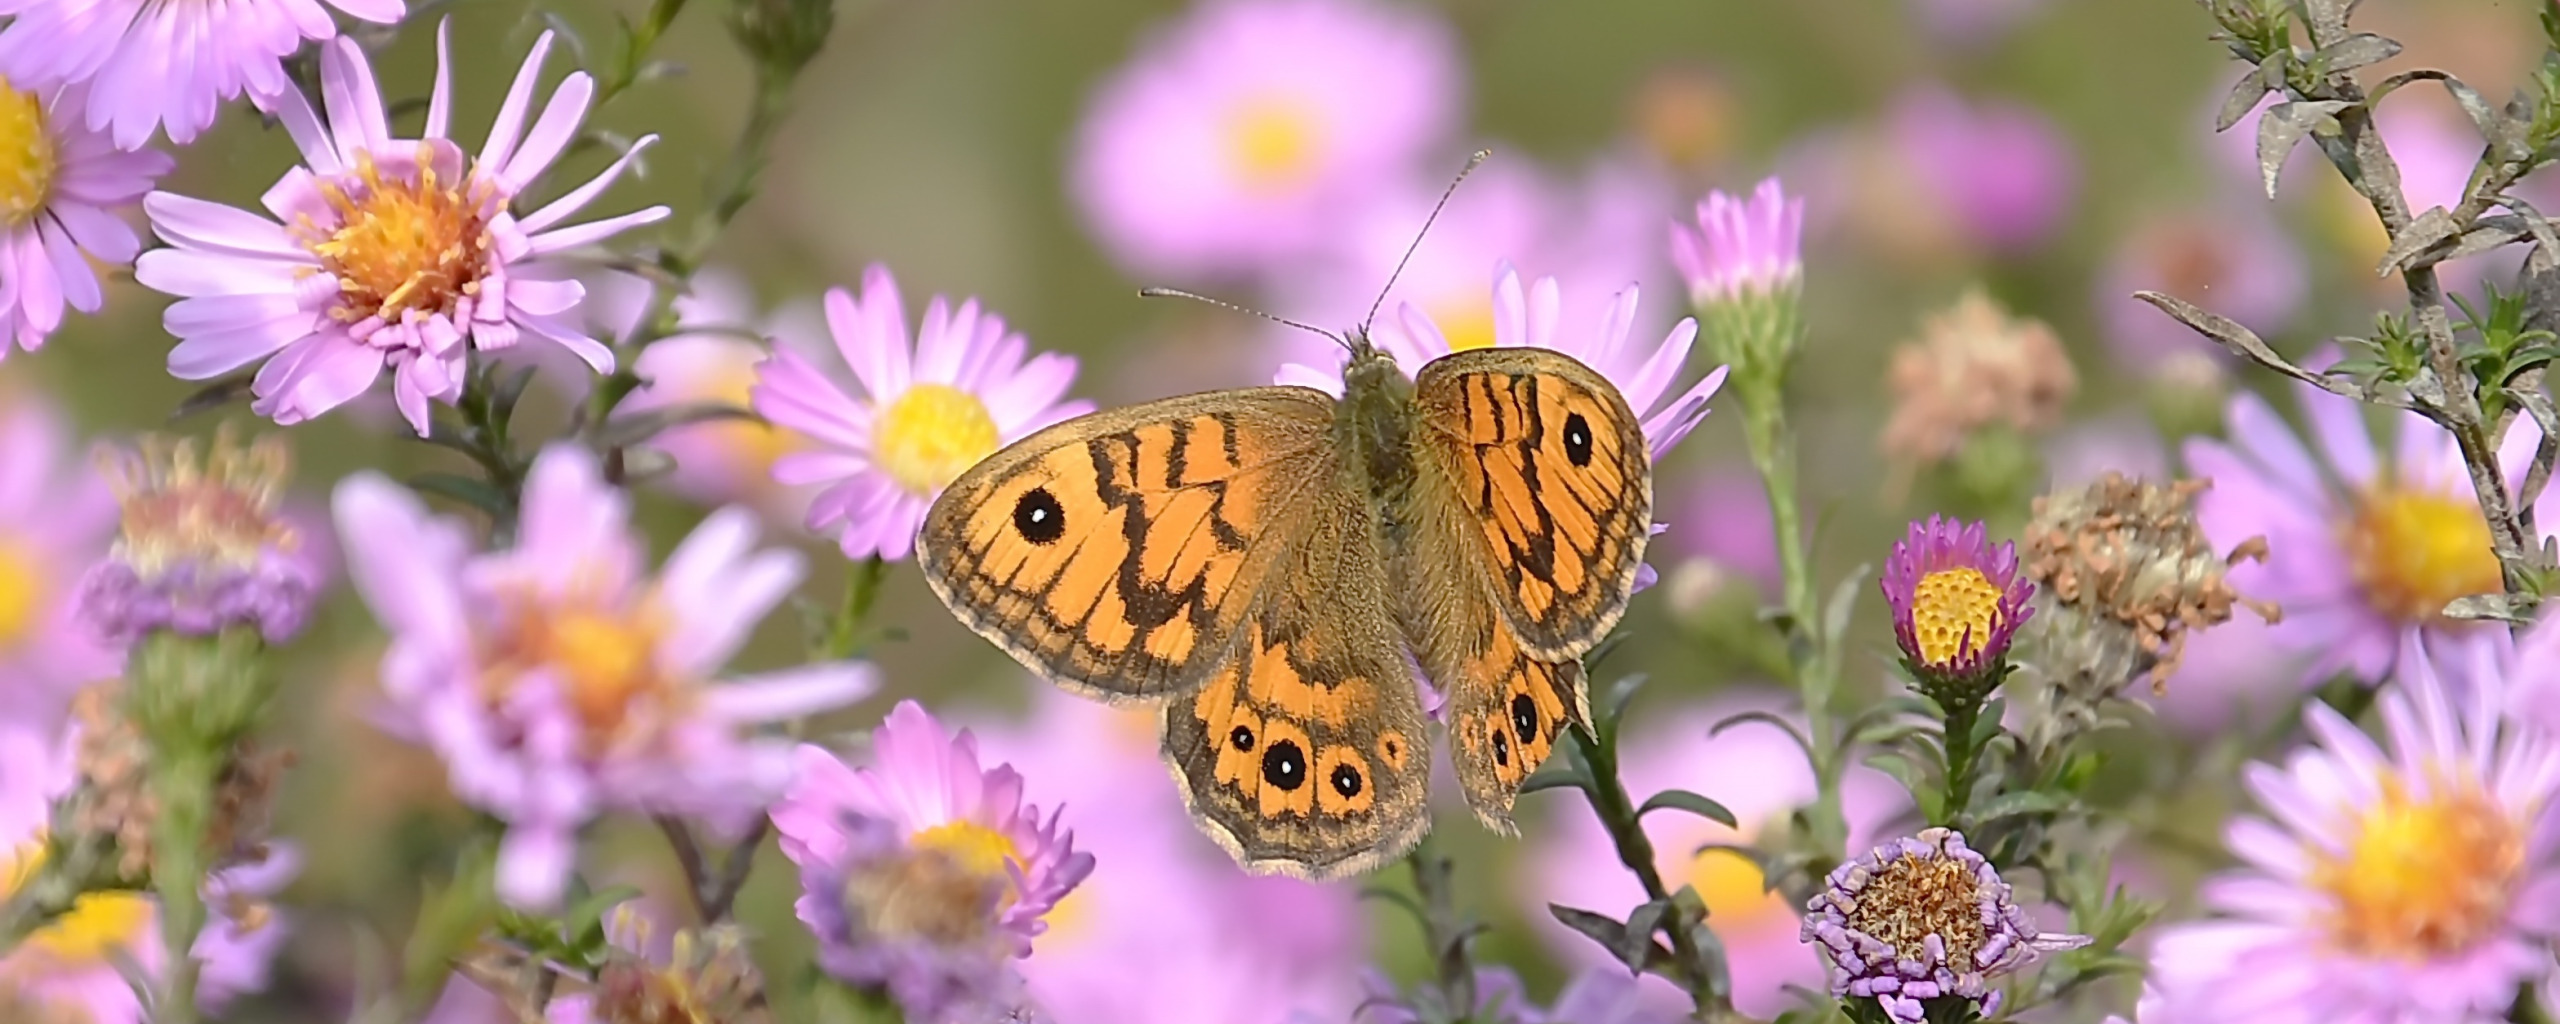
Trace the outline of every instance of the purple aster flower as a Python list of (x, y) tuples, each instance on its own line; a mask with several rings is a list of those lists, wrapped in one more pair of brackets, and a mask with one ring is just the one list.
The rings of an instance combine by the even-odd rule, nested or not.
[(204, 637), (234, 626), (256, 627), (270, 645), (284, 643), (305, 625), (322, 579), (320, 566), (303, 552), (300, 532), (276, 507), (288, 473), (288, 453), (273, 434), (243, 447), (224, 429), (200, 458), (193, 440), (148, 437), (136, 448), (109, 448), (103, 461), (123, 507), (121, 532), (112, 551), (84, 580), (79, 599), (83, 618), (112, 643), (130, 644), (156, 629)]
[(152, 150), (125, 152), (115, 149), (103, 133), (81, 126), (79, 94), (61, 89), (19, 91), (0, 78), (0, 361), (15, 347), (34, 352), (64, 321), (64, 307), (91, 314), (102, 308), (105, 297), (91, 260), (119, 267), (132, 261), (141, 244), (136, 232), (117, 214), (141, 199), (175, 164), (168, 155)]
[[(11, 19), (0, 31), (0, 76), (20, 87), (42, 89), (85, 85), (89, 99), (85, 125), (92, 132), (112, 131), (117, 148), (137, 151), (163, 126), (171, 143), (185, 145), (214, 120), (221, 102), (237, 98), (245, 91), (258, 98), (294, 89), (282, 65), (307, 40), (326, 42), (339, 35), (331, 14), (316, 0), (225, 0), (215, 3), (151, 0), (0, 0), (0, 15)], [(405, 12), (403, 0), (326, 0), (328, 5), (359, 19), (382, 24), (397, 22)]]
[(1670, 248), (1674, 262), (1687, 283), (1692, 304), (1699, 307), (1754, 295), (1792, 297), (1800, 286), (1805, 200), (1788, 194), (1778, 178), (1763, 179), (1746, 200), (1715, 190), (1697, 205), (1695, 226), (1679, 222), (1672, 225)]
[(1906, 664), (1926, 688), (1952, 685), (1976, 692), (1996, 684), (2009, 647), (2019, 627), (2033, 614), (2028, 604), (2035, 587), (2019, 573), (2015, 543), (1989, 544), (1985, 525), (1932, 516), (1925, 522), (1912, 522), (1904, 540), (1896, 542), (1879, 582), (1893, 615), (1896, 638)]
[(1894, 1021), (1922, 1022), (1929, 1005), (1943, 999), (1982, 1003), (1984, 1013), (1996, 1013), (1999, 996), (1988, 987), (1989, 980), (2018, 970), (2042, 954), (2088, 945), (2088, 936), (2043, 934), (2011, 898), (2011, 888), (1988, 862), (1965, 845), (1962, 835), (1946, 828), (1928, 828), (1916, 835), (1885, 844), (1833, 870), (1808, 905), (1800, 936), (1831, 962), (1831, 992), (1844, 1000), (1874, 998)]
[(72, 458), (70, 430), (49, 401), (35, 392), (0, 382), (0, 720), (39, 724), (59, 722), (78, 688), (121, 673), (122, 651), (79, 623), (76, 596), (81, 574), (106, 553), (115, 532), (117, 504), (105, 483)]
[(837, 533), (845, 557), (902, 560), (909, 554), (926, 510), (941, 490), (978, 461), (1035, 430), (1093, 410), (1087, 401), (1060, 401), (1074, 380), (1076, 360), (1053, 352), (1029, 356), (1026, 339), (971, 298), (953, 309), (941, 295), (930, 301), (912, 346), (895, 278), (884, 266), (867, 269), (860, 298), (838, 287), (825, 296), (825, 317), (837, 351), (852, 371), (853, 393), (809, 356), (782, 346), (760, 365), (751, 392), (754, 408), (777, 427), (807, 436), (819, 450), (783, 455), (773, 464), (774, 479), (787, 486), (826, 485), (809, 507), (805, 524), (813, 531)]
[(2481, 1024), (2502, 1020), (2520, 988), (2550, 977), (2552, 943), (2560, 937), (2560, 749), (2552, 738), (2503, 719), (2500, 708), (2519, 673), (2538, 670), (2499, 635), (2487, 643), (2438, 646), (2408, 636), (2392, 684), (2379, 692), (2380, 742), (2319, 701), (2304, 710), (2310, 741), (2277, 764), (2252, 764), (2243, 778), (2261, 813), (2235, 818), (2225, 840), (2243, 865), (2204, 883), (2207, 916), (2158, 931), (2149, 976), (2176, 1014), (2144, 1020), (2244, 1020), (2281, 1024), (2346, 1021)]
[(430, 515), (416, 496), (371, 472), (351, 477), (337, 487), (334, 510), (351, 580), (392, 636), (380, 673), (397, 725), (443, 757), (458, 797), (509, 822), (499, 864), (499, 892), (516, 906), (541, 907), (556, 901), (573, 865), (576, 829), (608, 808), (691, 816), (722, 829), (743, 829), (789, 783), (792, 747), (782, 739), (751, 735), (748, 727), (840, 707), (874, 688), (872, 671), (858, 663), (817, 664), (724, 681), (716, 674), (803, 575), (801, 558), (786, 549), (756, 550), (754, 516), (736, 507), (713, 512), (648, 578), (645, 542), (629, 521), (629, 497), (604, 482), (593, 454), (562, 445), (543, 451), (528, 474), (515, 548), (473, 554), (460, 521)]
[[(2183, 452), (2189, 471), (2214, 483), (2198, 500), (2199, 519), (2214, 544), (2227, 545), (2264, 535), (2271, 551), (2265, 562), (2235, 566), (2229, 579), (2240, 591), (2282, 606), (2285, 618), (2270, 637), (2288, 650), (2314, 655), (2305, 668), (2306, 683), (2343, 671), (2371, 681), (2389, 677), (2406, 629), (2424, 630), (2431, 644), (2500, 631), (2497, 627), (2443, 618), (2442, 609), (2458, 596), (2503, 591), (2500, 570), (2457, 447), (2450, 435), (2412, 412), (2392, 415), (2396, 437), (2387, 449), (2370, 436), (2360, 404), (2306, 385), (2293, 387), (2317, 447), (2316, 455), (2265, 400), (2244, 390), (2229, 400), (2229, 441), (2190, 437)], [(2529, 421), (2517, 423), (2500, 454), (2509, 480), (2521, 482), (2540, 434)], [(2537, 522), (2550, 525), (2560, 513), (2560, 492), (2545, 492)]]
[(2516, 718), (2527, 728), (2537, 729), (2560, 743), (2560, 618), (2544, 618), (2519, 641), (2518, 670), (2509, 691), (2509, 705)]
[(2299, 250), (2261, 203), (2235, 199), (2229, 203), (2144, 218), (2129, 234), (2098, 277), (2093, 296), (2106, 329), (2104, 335), (2121, 365), (2138, 370), (2166, 367), (2170, 357), (2191, 353), (2221, 353), (2220, 347), (2132, 295), (2139, 290), (2153, 290), (2203, 304), (2261, 334), (2275, 335), (2291, 327), (2307, 296), (2310, 276)]
[(1328, 243), (1340, 215), (1412, 174), (1455, 124), (1463, 94), (1458, 53), (1448, 30), (1435, 19), (1407, 7), (1358, 0), (1216, 0), (1151, 36), (1143, 51), (1096, 91), (1086, 111), (1072, 157), (1071, 188), (1090, 228), (1126, 269), (1149, 276), (1214, 274), (1258, 270), (1306, 257)]
[(528, 337), (564, 347), (600, 373), (614, 367), (614, 353), (585, 333), (574, 312), (585, 292), (562, 255), (667, 215), (665, 206), (578, 225), (560, 226), (612, 184), (656, 138), (645, 135), (600, 175), (519, 218), (511, 207), (573, 142), (595, 86), (584, 71), (565, 77), (529, 130), (524, 127), (552, 35), (541, 36), (520, 70), (477, 157), (468, 157), (449, 135), (451, 63), (440, 28), (438, 69), (421, 139), (394, 139), (368, 58), (351, 40), (335, 40), (321, 55), (326, 124), (297, 89), (265, 99), (305, 157), (262, 200), (273, 220), (201, 199), (155, 191), (144, 203), (155, 231), (172, 246), (143, 254), (135, 271), (141, 284), (180, 298), (164, 314), (165, 329), (182, 340), (169, 354), (169, 372), (187, 381), (213, 378), (264, 360), (253, 384), (256, 411), (288, 426), (322, 414), (364, 394), (387, 369), (396, 406), (421, 437), (429, 433), (429, 400), (451, 403), (462, 393), (467, 351), (502, 352)]
[[(165, 963), (155, 897), (143, 892), (118, 891), (82, 894), (68, 913), (46, 924), (0, 957), (0, 1011), (30, 1011), (93, 1024), (144, 1024), (146, 1017), (136, 993), (118, 966), (120, 960), (138, 965), (146, 979), (157, 979)], [(285, 844), (273, 844), (260, 860), (226, 865), (208, 877), (203, 893), (210, 916), (190, 952), (201, 965), (196, 1001), (205, 1010), (217, 1010), (238, 995), (261, 989), (290, 923), (268, 900), (299, 872), (299, 853)], [(14, 723), (0, 727), (0, 902), (42, 865), (50, 803), (68, 792), (76, 780), (77, 730), (52, 736)]]
[(1913, 179), (1919, 201), (1941, 212), (1973, 247), (2003, 255), (2033, 250), (2066, 224), (2073, 210), (2079, 170), (2068, 140), (2053, 123), (2031, 107), (2006, 100), (1969, 101), (1940, 86), (1930, 85), (1908, 90), (1887, 113), (1886, 133), (1899, 164)]
[(982, 770), (975, 741), (967, 729), (954, 736), (913, 700), (899, 703), (872, 736), (870, 764), (856, 769), (814, 744), (798, 749), (798, 779), (770, 813), (785, 853), (800, 869), (803, 891), (795, 910), (820, 942), (819, 965), (841, 981), (888, 990), (917, 1024), (986, 1019), (1022, 1004), (1022, 982), (1012, 962), (1030, 956), (1033, 940), (1047, 930), (1045, 916), (1093, 870), (1094, 858), (1078, 851), (1055, 810), (1045, 819), (1022, 799), (1023, 779), (1009, 764)]
[[(1743, 711), (1768, 712), (1801, 723), (1778, 694), (1753, 690), (1631, 721), (1622, 740), (1621, 777), (1639, 798), (1670, 788), (1696, 788), (1725, 804), (1741, 826), (1738, 830), (1692, 815), (1656, 814), (1642, 819), (1662, 876), (1673, 888), (1686, 884), (1699, 894), (1728, 960), (1736, 1010), (1766, 1020), (1798, 1004), (1788, 986), (1812, 986), (1823, 977), (1820, 959), (1798, 939), (1799, 915), (1783, 895), (1769, 890), (1757, 862), (1732, 851), (1695, 852), (1710, 844), (1747, 846), (1786, 829), (1789, 816), (1816, 796), (1817, 781), (1801, 750), (1783, 731), (1760, 725), (1742, 725), (1709, 739), (1715, 724)], [(1650, 1010), (1684, 1014), (1691, 1003), (1671, 983), (1655, 975), (1633, 980), (1612, 954), (1553, 919), (1546, 907), (1553, 902), (1622, 919), (1648, 898), (1638, 883), (1621, 865), (1610, 837), (1588, 813), (1569, 813), (1530, 833), (1511, 891), (1547, 949), (1588, 977), (1615, 976)], [(1910, 804), (1901, 787), (1882, 772), (1862, 765), (1847, 768), (1841, 780), (1842, 809), (1852, 845), (1871, 845)], [(1561, 1014), (1572, 993), (1558, 1002), (1559, 1020), (1581, 1020)], [(1749, 785), (1722, 785), (1712, 780), (1750, 779)]]

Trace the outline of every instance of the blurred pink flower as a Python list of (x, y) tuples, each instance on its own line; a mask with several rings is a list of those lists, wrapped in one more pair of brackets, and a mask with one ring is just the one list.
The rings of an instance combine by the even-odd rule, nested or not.
[[(163, 126), (171, 143), (185, 145), (214, 120), (221, 102), (238, 98), (244, 89), (257, 98), (295, 89), (282, 64), (308, 39), (325, 43), (339, 35), (331, 14), (316, 0), (226, 0), (217, 4), (152, 0), (0, 0), (0, 16), (14, 16), (0, 32), (0, 77), (22, 88), (87, 87), (86, 126), (93, 131), (112, 129), (116, 147), (137, 151)], [(364, 21), (389, 25), (406, 13), (402, 0), (326, 0), (328, 5)]]
[(1924, 31), (1943, 43), (1967, 49), (1977, 48), (2001, 39), (2018, 23), (2047, 5), (2050, 0), (1909, 0), (1909, 5)]
[(608, 808), (693, 816), (725, 829), (743, 829), (789, 781), (791, 747), (780, 738), (746, 735), (746, 727), (842, 707), (876, 685), (868, 665), (820, 663), (720, 682), (713, 677), (802, 576), (801, 558), (787, 548), (756, 551), (754, 517), (741, 508), (715, 511), (671, 554), (655, 580), (646, 577), (646, 544), (629, 523), (629, 497), (603, 482), (592, 454), (560, 445), (540, 454), (526, 483), (515, 548), (473, 554), (459, 521), (430, 515), (417, 497), (374, 473), (341, 481), (333, 503), (352, 581), (393, 637), (381, 675), (398, 727), (443, 757), (458, 797), (509, 822), (499, 868), (499, 892), (514, 905), (543, 908), (557, 899), (573, 868), (576, 829)]
[(2560, 744), (2560, 618), (2544, 618), (2516, 642), (2515, 670), (2508, 689), (2508, 708), (2525, 727), (2539, 731), (2553, 743)]
[[(154, 897), (141, 891), (85, 893), (68, 913), (46, 924), (0, 958), (0, 1007), (49, 1011), (94, 1024), (145, 1024), (144, 1008), (117, 963), (128, 958), (150, 979), (157, 979), (165, 962)], [(299, 872), (299, 854), (287, 844), (272, 844), (261, 861), (217, 868), (202, 890), (211, 917), (189, 952), (201, 965), (197, 1003), (207, 1010), (219, 1009), (237, 995), (264, 988), (269, 968), (290, 924), (267, 900)], [(77, 729), (53, 736), (12, 721), (0, 726), (0, 901), (5, 901), (43, 863), (48, 806), (75, 784)], [(233, 916), (235, 909), (255, 906), (257, 913), (246, 919)]]
[(15, 347), (34, 352), (64, 320), (64, 307), (90, 314), (102, 309), (104, 296), (91, 259), (116, 267), (132, 262), (141, 240), (120, 214), (150, 191), (155, 180), (175, 167), (171, 157), (155, 150), (123, 152), (114, 148), (103, 133), (81, 126), (78, 94), (60, 89), (19, 91), (0, 78), (0, 361)]
[(2274, 336), (2291, 327), (2308, 294), (2308, 272), (2300, 251), (2263, 205), (2242, 199), (2210, 207), (2173, 212), (2147, 218), (2134, 228), (2099, 275), (2093, 298), (2106, 328), (2104, 334), (2121, 366), (2134, 369), (2162, 367), (2170, 356), (2193, 352), (2221, 353), (2217, 345), (2133, 295), (2138, 290), (2154, 290), (2204, 306), (2263, 335)]
[(1670, 249), (1673, 260), (1687, 284), (1692, 305), (1702, 307), (1713, 301), (1729, 301), (1749, 295), (1791, 294), (1800, 286), (1805, 199), (1788, 194), (1778, 177), (1762, 180), (1746, 200), (1715, 190), (1697, 204), (1695, 224), (1675, 221), (1671, 228)]
[[(1795, 742), (1766, 724), (1745, 724), (1710, 739), (1714, 723), (1744, 711), (1780, 711), (1780, 699), (1765, 690), (1724, 695), (1708, 702), (1632, 719), (1622, 747), (1622, 778), (1638, 800), (1669, 788), (1687, 788), (1724, 803), (1742, 825), (1740, 833), (1691, 814), (1656, 814), (1644, 820), (1666, 883), (1694, 885), (1708, 907), (1710, 925), (1727, 948), (1736, 1010), (1764, 1020), (1796, 1004), (1783, 986), (1818, 987), (1825, 977), (1821, 961), (1798, 937), (1799, 914), (1783, 895), (1766, 891), (1757, 865), (1737, 854), (1719, 851), (1693, 857), (1691, 852), (1708, 843), (1747, 844), (1815, 795), (1815, 778)], [(1556, 903), (1623, 918), (1646, 899), (1641, 887), (1621, 866), (1608, 838), (1583, 805), (1559, 799), (1545, 828), (1530, 830), (1517, 891), (1525, 916), (1537, 922), (1540, 935), (1568, 964), (1615, 965), (1614, 958), (1586, 937), (1554, 921), (1545, 906)], [(1850, 769), (1842, 782), (1843, 807), (1855, 849), (1872, 846), (1907, 803), (1898, 785), (1881, 773), (1862, 766)], [(1641, 987), (1663, 1007), (1686, 1007), (1686, 1000), (1659, 977), (1647, 976)]]
[[(633, 367), (644, 383), (619, 406), (623, 416), (704, 402), (749, 408), (758, 365), (770, 355), (768, 347), (741, 332), (753, 332), (800, 353), (814, 355), (828, 350), (826, 327), (815, 302), (794, 303), (769, 316), (759, 310), (749, 280), (734, 271), (716, 267), (699, 272), (672, 305), (680, 330), (643, 348)], [(673, 458), (676, 466), (663, 480), (670, 491), (701, 504), (744, 503), (775, 525), (797, 527), (818, 490), (815, 486), (785, 486), (772, 479), (772, 467), (782, 457), (808, 448), (808, 439), (796, 432), (761, 422), (719, 419), (669, 428), (649, 443)], [(611, 271), (589, 276), (586, 310), (592, 322), (614, 339), (628, 338), (652, 298), (653, 288), (637, 275)]]
[(839, 980), (887, 989), (917, 1024), (998, 1019), (993, 1014), (1022, 1004), (1013, 962), (1030, 956), (1051, 912), (1093, 870), (1094, 855), (1078, 851), (1054, 804), (1047, 819), (1023, 799), (1023, 778), (1008, 764), (982, 770), (974, 737), (965, 729), (953, 736), (915, 701), (901, 701), (873, 734), (867, 766), (855, 769), (824, 748), (803, 744), (797, 753), (798, 778), (770, 813), (784, 852), (801, 870), (797, 916), (820, 941), (819, 964)]
[(266, 359), (254, 382), (255, 411), (288, 426), (320, 415), (366, 392), (387, 367), (394, 375), (393, 393), (400, 412), (421, 437), (429, 433), (429, 400), (453, 403), (463, 390), (467, 350), (503, 351), (529, 335), (566, 348), (600, 373), (613, 368), (613, 352), (585, 334), (574, 313), (585, 291), (559, 255), (667, 216), (665, 206), (563, 228), (556, 226), (591, 203), (656, 139), (645, 135), (600, 175), (520, 218), (509, 208), (573, 141), (595, 87), (584, 71), (565, 77), (528, 134), (523, 128), (553, 35), (543, 34), (520, 70), (478, 158), (467, 158), (448, 134), (451, 62), (439, 30), (439, 65), (421, 139), (394, 139), (368, 59), (351, 40), (337, 39), (322, 54), (321, 75), (329, 121), (325, 126), (298, 89), (267, 99), (308, 165), (290, 170), (262, 201), (274, 220), (208, 201), (157, 191), (143, 202), (157, 233), (171, 245), (142, 255), (135, 271), (141, 284), (181, 298), (164, 314), (165, 329), (182, 340), (169, 354), (169, 372), (184, 380), (210, 379)]
[(1683, 503), (1670, 510), (1675, 528), (1667, 532), (1673, 547), (1689, 557), (1709, 559), (1721, 568), (1742, 573), (1774, 595), (1782, 585), (1775, 532), (1765, 490), (1759, 477), (1752, 470), (1727, 466), (1713, 469), (1699, 476), (1684, 492)]
[(1900, 163), (1914, 179), (1920, 201), (1943, 211), (1973, 246), (2009, 256), (2036, 249), (2067, 224), (2073, 213), (2079, 177), (2078, 161), (2068, 138), (2052, 122), (2030, 106), (2003, 99), (1968, 101), (1940, 85), (1924, 85), (1908, 90), (1888, 111), (1886, 131)]
[(60, 721), (74, 692), (87, 684), (122, 675), (123, 655), (77, 621), (75, 595), (83, 574), (107, 552), (118, 527), (118, 507), (104, 480), (73, 455), (70, 428), (50, 402), (29, 388), (0, 382), (0, 720), (39, 726)]
[[(1075, 809), (1078, 847), (1095, 856), (1094, 872), (1048, 918), (1051, 927), (1037, 942), (1038, 955), (1021, 966), (1032, 996), (1059, 1024), (1277, 1024), (1300, 1012), (1338, 1021), (1351, 1005), (1366, 943), (1362, 916), (1352, 886), (1246, 874), (1193, 826), (1158, 756), (1157, 714), (1151, 709), (1112, 708), (1041, 685), (1028, 721), (977, 728), (987, 754), (1020, 768), (1028, 796)], [(1127, 970), (1130, 963), (1150, 963), (1162, 984), (1129, 985)]]
[(2304, 710), (2312, 741), (2277, 763), (2252, 764), (2244, 778), (2261, 813), (2233, 819), (2225, 840), (2242, 865), (2206, 882), (2202, 893), (2210, 916), (2160, 930), (2148, 978), (2181, 1013), (2144, 1022), (2245, 1020), (2284, 1024), (2342, 1021), (2488, 1022), (2502, 1019), (2518, 990), (2550, 976), (2550, 943), (2560, 935), (2560, 747), (2502, 721), (2499, 703), (2518, 664), (2503, 642), (2428, 648), (2411, 634), (2397, 660), (2394, 683), (2378, 696), (2381, 743), (2319, 701)]
[[(1474, 981), (1477, 1004), (1468, 1020), (1482, 1024), (1677, 1024), (1694, 1019), (1684, 1009), (1667, 1005), (1619, 965), (1585, 967), (1573, 975), (1550, 1008), (1536, 1006), (1528, 997), (1525, 985), (1513, 970), (1502, 966), (1477, 967)], [(1396, 992), (1391, 982), (1382, 976), (1371, 977), (1372, 995), (1352, 1018), (1354, 1024), (1418, 1024), (1439, 1018), (1425, 1016)]]
[[(2298, 384), (2293, 389), (2320, 451), (2316, 457), (2264, 399), (2244, 391), (2230, 399), (2228, 441), (2190, 437), (2183, 452), (2189, 471), (2214, 482), (2198, 501), (2198, 519), (2217, 547), (2264, 535), (2271, 552), (2266, 562), (2235, 565), (2228, 577), (2239, 592), (2281, 605), (2284, 620), (2272, 629), (2272, 640), (2293, 651), (2315, 654), (2308, 673), (2313, 682), (2342, 670), (2371, 681), (2390, 677), (2406, 630), (2424, 630), (2433, 643), (2503, 631), (2496, 626), (2442, 619), (2441, 609), (2454, 598), (2504, 589), (2488, 535), (2455, 443), (2447, 433), (2411, 412), (2391, 415), (2397, 439), (2389, 449), (2376, 448), (2357, 402)], [(2522, 421), (2509, 433), (2501, 457), (2510, 480), (2520, 481), (2539, 434)], [(2542, 524), (2560, 521), (2560, 492), (2547, 491), (2538, 507)]]
[(807, 510), (806, 526), (813, 531), (837, 533), (846, 558), (905, 559), (930, 503), (949, 483), (984, 457), (1040, 428), (1092, 411), (1090, 402), (1062, 400), (1076, 376), (1077, 360), (1054, 352), (1029, 356), (1025, 338), (971, 298), (953, 309), (941, 295), (930, 301), (912, 346), (896, 281), (884, 266), (867, 269), (860, 298), (839, 287), (825, 296), (825, 318), (837, 352), (851, 369), (856, 390), (849, 394), (829, 369), (786, 344), (757, 366), (752, 406), (778, 428), (804, 435), (820, 450), (781, 455), (772, 466), (773, 479), (786, 486), (826, 485)]
[[(1323, 323), (1345, 323), (1367, 312), (1394, 279), (1381, 310), (1409, 304), (1420, 308), (1459, 349), (1492, 345), (1497, 309), (1485, 282), (1504, 265), (1520, 268), (1528, 279), (1554, 277), (1561, 287), (1564, 319), (1584, 324), (1601, 318), (1615, 293), (1634, 284), (1667, 289), (1672, 283), (1656, 244), (1662, 219), (1675, 203), (1670, 183), (1660, 171), (1638, 160), (1612, 156), (1593, 162), (1577, 181), (1564, 180), (1523, 155), (1506, 152), (1478, 168), (1432, 221), (1429, 214), (1449, 185), (1447, 175), (1435, 169), (1411, 174), (1391, 192), (1351, 213), (1324, 255), (1294, 263), (1272, 281), (1273, 307), (1323, 316)], [(1338, 346), (1302, 331), (1270, 330), (1283, 361), (1322, 363), (1339, 358)], [(1637, 327), (1657, 331), (1670, 323), (1675, 308), (1666, 304)], [(1396, 271), (1408, 248), (1413, 256)]]
[(1458, 53), (1446, 27), (1413, 7), (1356, 0), (1212, 0), (1157, 32), (1134, 59), (1096, 90), (1086, 110), (1073, 153), (1070, 186), (1090, 228), (1123, 267), (1139, 275), (1187, 278), (1271, 268), (1305, 257), (1331, 242), (1342, 215), (1379, 191), (1406, 181), (1455, 124), (1464, 95)]

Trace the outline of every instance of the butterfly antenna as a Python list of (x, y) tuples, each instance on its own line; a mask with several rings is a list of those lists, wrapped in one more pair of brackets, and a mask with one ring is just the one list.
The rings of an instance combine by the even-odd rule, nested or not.
[(1491, 156), (1490, 149), (1479, 149), (1473, 153), (1439, 198), (1433, 209), (1401, 258), (1364, 319), (1362, 329), (1366, 333), (1377, 313), (1428, 232), (1460, 184), (1482, 163)]
[(1178, 289), (1162, 287), (1148, 287), (1140, 290), (1141, 297), (1169, 297), (1187, 299), (1254, 316), (1279, 324), (1316, 334), (1348, 349), (1348, 342), (1334, 333), (1314, 326), (1222, 300)]

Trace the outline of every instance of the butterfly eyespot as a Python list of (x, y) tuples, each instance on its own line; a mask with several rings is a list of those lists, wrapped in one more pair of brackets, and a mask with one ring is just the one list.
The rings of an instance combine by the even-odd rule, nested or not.
[(1305, 756), (1297, 744), (1288, 740), (1279, 740), (1266, 747), (1262, 762), (1264, 782), (1285, 792), (1295, 791), (1305, 783), (1307, 774)]
[(1252, 750), (1256, 741), (1253, 729), (1239, 724), (1230, 731), (1229, 739), (1235, 750), (1247, 752)]
[(1344, 798), (1357, 797), (1363, 788), (1363, 780), (1359, 771), (1348, 764), (1336, 765), (1330, 775), (1330, 781), (1335, 791)]
[(1535, 742), (1538, 737), (1539, 721), (1533, 701), (1528, 694), (1516, 694), (1511, 702), (1510, 711), (1514, 726), (1523, 744)]
[(1568, 415), (1563, 438), (1568, 459), (1576, 467), (1586, 466), (1590, 463), (1593, 453), (1593, 439), (1588, 420), (1579, 412)]
[(1508, 734), (1496, 728), (1491, 735), (1491, 743), (1494, 759), (1497, 766), (1507, 767), (1510, 762), (1510, 747)]
[(1037, 545), (1045, 545), (1060, 539), (1066, 528), (1065, 511), (1054, 495), (1044, 488), (1035, 488), (1026, 492), (1018, 499), (1013, 515), (1013, 524), (1018, 534), (1031, 543)]

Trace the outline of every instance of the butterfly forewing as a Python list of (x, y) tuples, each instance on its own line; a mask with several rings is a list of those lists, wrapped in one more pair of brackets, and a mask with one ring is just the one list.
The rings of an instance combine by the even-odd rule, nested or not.
[(1309, 491), (1333, 479), (1332, 399), (1311, 389), (1271, 387), (1187, 396), (1097, 413), (1046, 428), (992, 455), (955, 481), (931, 507), (918, 538), (919, 562), (930, 585), (956, 617), (1031, 669), (1079, 692), (1108, 699), (1165, 697), (1190, 691), (1225, 657), (1277, 553), (1292, 546), (1309, 521), (1295, 511)]

